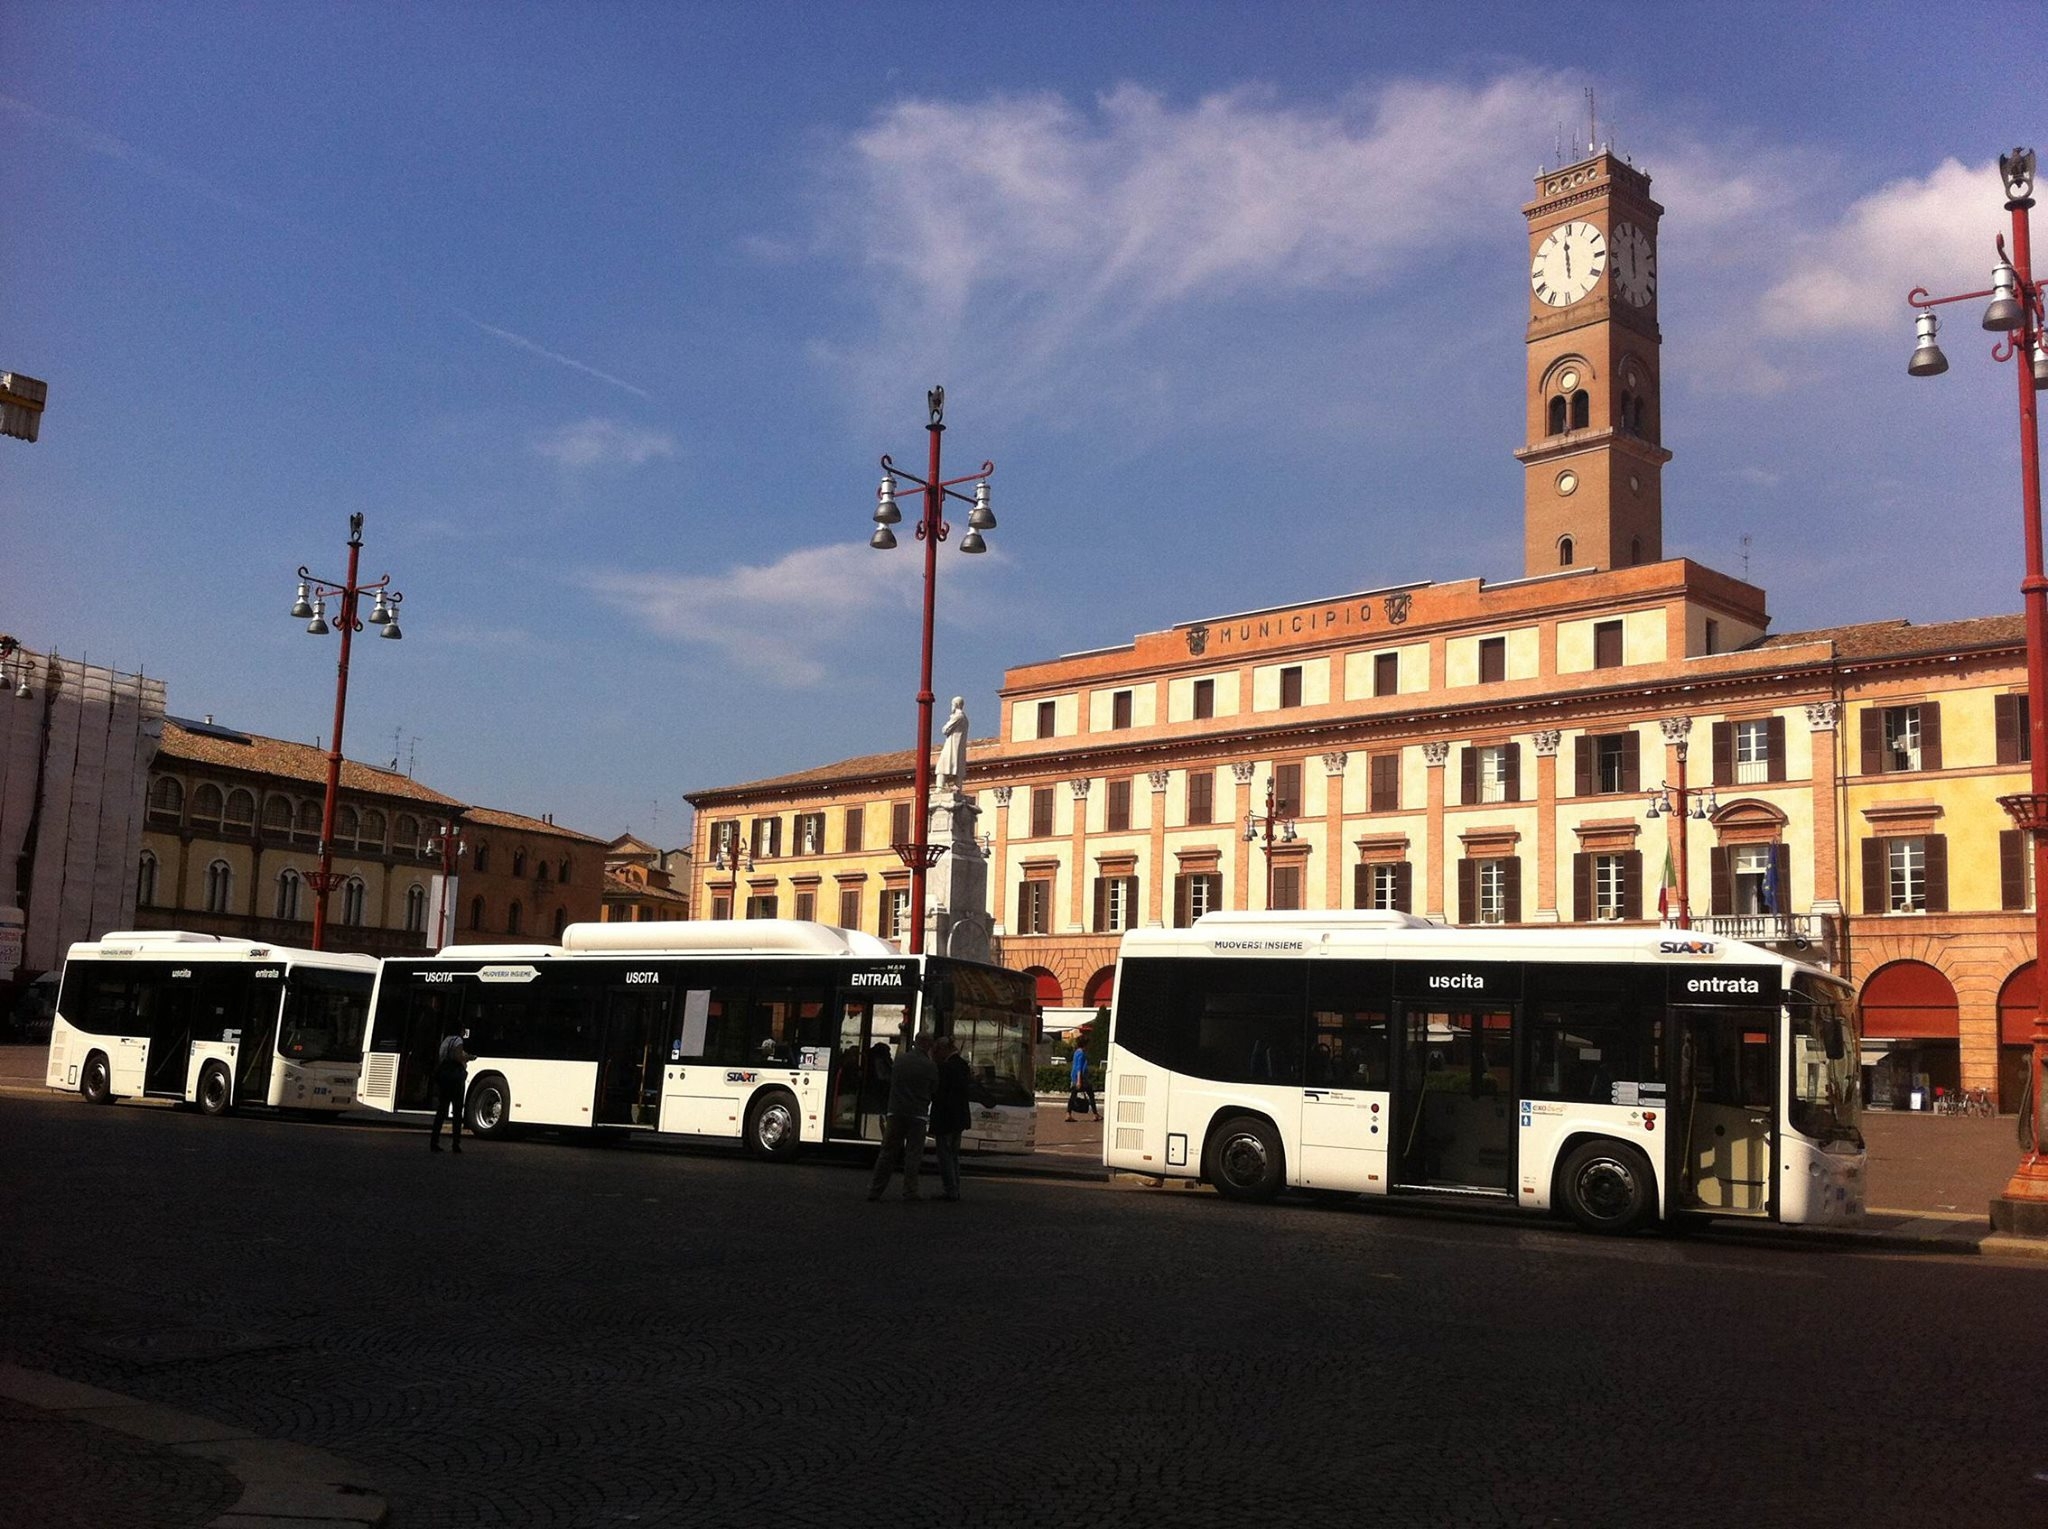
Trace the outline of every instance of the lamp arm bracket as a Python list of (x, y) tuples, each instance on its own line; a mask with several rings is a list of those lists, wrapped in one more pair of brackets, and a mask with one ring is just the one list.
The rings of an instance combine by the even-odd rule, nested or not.
[(1929, 308), (1953, 303), (1982, 299), (1992, 295), (1992, 289), (1987, 289), (1938, 298), (1930, 296), (1924, 287), (1916, 287), (1907, 296), (1906, 300), (1909, 306), (1916, 308)]
[(979, 471), (967, 474), (956, 478), (943, 480), (935, 486), (945, 492), (948, 496), (967, 502), (972, 502), (970, 497), (954, 491), (955, 485), (983, 480), (993, 474), (995, 467), (992, 462), (985, 461)]

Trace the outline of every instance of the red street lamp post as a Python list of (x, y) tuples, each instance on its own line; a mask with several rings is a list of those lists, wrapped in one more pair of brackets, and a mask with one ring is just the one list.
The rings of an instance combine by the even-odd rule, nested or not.
[(1918, 287), (1907, 298), (1917, 312), (1918, 344), (1908, 368), (1910, 376), (1932, 376), (1948, 369), (1937, 343), (1935, 306), (1990, 297), (1982, 327), (2001, 336), (1992, 352), (1994, 361), (2014, 361), (2019, 395), (2021, 482), (2026, 570), (2022, 585), (2027, 657), (2031, 791), (1999, 798), (2019, 828), (2031, 837), (2035, 868), (2036, 1005), (2028, 1080), (2021, 1108), (2029, 1112), (2026, 1152), (2000, 1198), (1991, 1203), (1991, 1219), (1999, 1229), (2048, 1236), (2048, 1160), (2042, 1154), (2044, 1066), (2048, 1066), (2048, 981), (2043, 980), (2040, 962), (2048, 943), (2048, 773), (2048, 621), (2048, 577), (2044, 577), (2036, 390), (2048, 386), (2048, 325), (2044, 325), (2043, 293), (2031, 271), (2029, 217), (2036, 164), (2034, 151), (2016, 148), (1998, 159), (2011, 221), (2010, 254), (2002, 235), (1996, 241), (1999, 256), (1991, 289), (1935, 299)]
[[(911, 871), (909, 954), (921, 954), (924, 948), (925, 896), (928, 871), (946, 850), (929, 842), (933, 690), (931, 686), (937, 547), (952, 531), (942, 515), (944, 500), (950, 497), (972, 506), (960, 550), (971, 555), (987, 550), (981, 533), (997, 525), (991, 509), (987, 479), (994, 471), (994, 463), (985, 460), (978, 471), (948, 481), (941, 478), (944, 389), (936, 386), (928, 392), (929, 468), (925, 479), (897, 467), (886, 453), (879, 459), (883, 472), (873, 518), (878, 526), (869, 543), (876, 550), (891, 550), (898, 544), (891, 528), (902, 519), (896, 500), (898, 476), (924, 489), (924, 505), (915, 533), (924, 544), (920, 682), (917, 697), (918, 723), (915, 761), (912, 842), (891, 846)], [(972, 498), (958, 491), (957, 484), (977, 483)]]
[(452, 918), (452, 907), (457, 891), (456, 872), (460, 858), (466, 851), (466, 843), (462, 838), (457, 824), (448, 820), (439, 825), (424, 847), (428, 853), (439, 857), (442, 873), (442, 883), (437, 925), (437, 950), (448, 947)]
[(381, 637), (394, 640), (401, 638), (396, 609), (404, 597), (390, 587), (390, 575), (368, 585), (357, 582), (364, 515), (351, 514), (347, 576), (341, 583), (318, 578), (303, 564), (298, 571), (298, 594), (291, 613), (295, 619), (310, 619), (306, 630), (313, 635), (324, 635), (330, 630), (324, 613), (328, 597), (340, 598), (335, 624), (340, 636), (334, 716), (328, 759), (318, 869), (306, 876), (315, 893), (311, 948), (323, 950), (329, 892), (345, 878), (332, 869), (332, 849), (342, 757), (342, 742), (352, 637), (365, 623), (358, 616), (358, 601), (363, 594), (374, 594), (376, 600), (366, 621), (381, 628)]
[(1645, 817), (1652, 820), (1669, 815), (1676, 821), (1676, 885), (1677, 903), (1675, 928), (1690, 929), (1688, 821), (1707, 819), (1720, 808), (1711, 786), (1688, 786), (1687, 767), (1692, 720), (1689, 715), (1662, 719), (1660, 724), (1665, 738), (1674, 751), (1677, 768), (1677, 784), (1665, 783), (1650, 794)]

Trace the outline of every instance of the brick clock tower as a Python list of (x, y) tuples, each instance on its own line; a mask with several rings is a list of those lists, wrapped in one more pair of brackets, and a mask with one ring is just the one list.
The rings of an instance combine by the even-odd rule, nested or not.
[(1527, 444), (1514, 453), (1525, 465), (1525, 572), (1532, 576), (1572, 567), (1623, 567), (1662, 560), (1661, 467), (1672, 455), (1662, 448), (1656, 249), (1660, 206), (1649, 197), (1649, 177), (1605, 151), (1536, 179), (1536, 198), (1525, 206), (1531, 251)]

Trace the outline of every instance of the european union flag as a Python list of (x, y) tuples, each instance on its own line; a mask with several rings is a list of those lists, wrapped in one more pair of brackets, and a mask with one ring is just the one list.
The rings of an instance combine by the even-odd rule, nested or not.
[(1765, 870), (1760, 892), (1760, 900), (1763, 912), (1774, 914), (1781, 911), (1781, 892), (1779, 874), (1779, 856), (1777, 847), (1773, 845)]

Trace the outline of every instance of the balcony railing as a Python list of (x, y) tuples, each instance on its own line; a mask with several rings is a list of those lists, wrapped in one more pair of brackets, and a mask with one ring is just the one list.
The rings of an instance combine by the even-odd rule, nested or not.
[(1827, 922), (1822, 916), (1811, 914), (1749, 914), (1694, 917), (1692, 927), (1725, 938), (1765, 945), (1789, 945), (1802, 948), (1821, 948), (1828, 938)]

